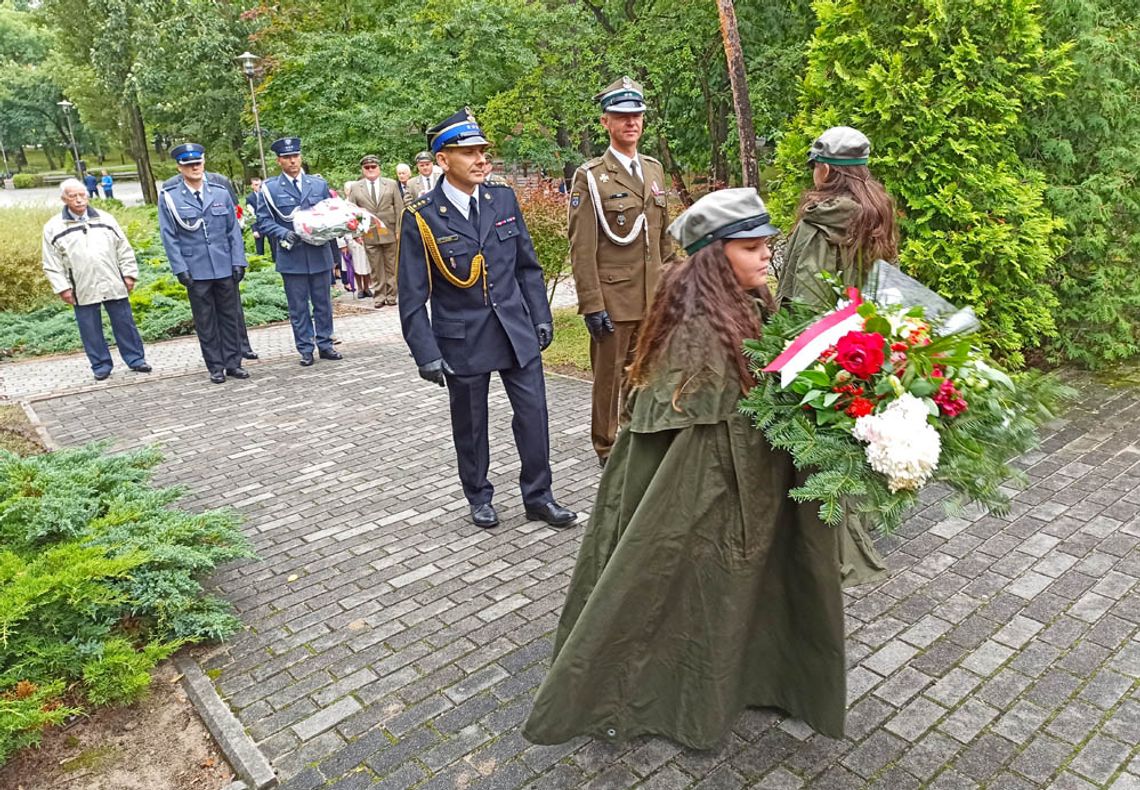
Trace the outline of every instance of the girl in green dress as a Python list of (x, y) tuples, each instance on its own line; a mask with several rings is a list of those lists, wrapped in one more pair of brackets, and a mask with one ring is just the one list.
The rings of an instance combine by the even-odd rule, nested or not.
[[(801, 198), (794, 227), (787, 240), (777, 293), (781, 300), (800, 300), (822, 310), (834, 307), (834, 290), (817, 276), (822, 272), (833, 274), (846, 284), (862, 287), (869, 267), (877, 260), (897, 260), (898, 240), (894, 201), (867, 167), (871, 142), (858, 130), (848, 127), (832, 127), (815, 139), (808, 154), (815, 187)], [(874, 545), (867, 528), (855, 514), (848, 514), (840, 528), (839, 561), (844, 587), (881, 581), (888, 577), (887, 565)]]
[(534, 743), (560, 743), (583, 733), (618, 742), (641, 734), (658, 734), (695, 748), (714, 748), (746, 706), (777, 706), (829, 736), (842, 737), (845, 713), (845, 673), (842, 598), (837, 563), (837, 531), (820, 523), (814, 505), (796, 505), (786, 494), (796, 484), (796, 472), (787, 454), (773, 450), (736, 406), (754, 382), (741, 346), (762, 329), (755, 293), (767, 294), (768, 237), (777, 232), (754, 189), (716, 191), (694, 204), (669, 228), (690, 256), (666, 270), (642, 332), (631, 368), (626, 420), (603, 474), (556, 635), (552, 668), (539, 690), (523, 734)]

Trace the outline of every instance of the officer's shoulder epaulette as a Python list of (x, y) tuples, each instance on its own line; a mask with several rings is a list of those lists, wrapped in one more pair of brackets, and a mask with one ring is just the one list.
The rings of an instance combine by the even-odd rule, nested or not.
[(490, 187), (511, 189), (510, 184), (504, 181), (484, 181), (482, 186), (486, 187)]
[(579, 170), (588, 170), (603, 164), (603, 157), (595, 157), (589, 160), (588, 160), (579, 166)]
[(430, 195), (424, 195), (407, 206), (407, 212), (416, 213), (421, 209), (428, 205), (432, 202)]
[(171, 189), (177, 186), (178, 182), (183, 179), (181, 175), (175, 175), (165, 180), (162, 185), (162, 189)]
[(661, 166), (661, 162), (657, 159), (651, 156), (644, 154), (639, 154), (642, 158), (646, 160), (654, 163)]

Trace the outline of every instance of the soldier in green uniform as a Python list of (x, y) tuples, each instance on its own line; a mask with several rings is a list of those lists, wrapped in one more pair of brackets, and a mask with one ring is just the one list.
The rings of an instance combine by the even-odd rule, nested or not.
[(601, 463), (605, 464), (615, 440), (625, 368), (629, 364), (641, 322), (650, 306), (663, 263), (674, 255), (667, 231), (667, 196), (663, 166), (657, 160), (638, 152), (637, 145), (643, 130), (645, 104), (641, 86), (624, 76), (596, 96), (602, 111), (601, 122), (608, 132), (610, 144), (604, 155), (587, 161), (574, 173), (569, 204), (570, 254), (579, 307), (591, 336), (591, 366), (594, 374), (591, 427), (592, 443)]
[(797, 504), (787, 494), (800, 481), (789, 454), (773, 449), (736, 404), (754, 383), (741, 343), (762, 330), (754, 293), (767, 294), (768, 238), (776, 232), (755, 189), (730, 189), (712, 193), (699, 200), (669, 228), (691, 257), (667, 267), (642, 331), (630, 371), (629, 420), (619, 434), (601, 479), (556, 634), (553, 662), (522, 733), (534, 743), (551, 744), (588, 734), (616, 743), (647, 734), (662, 735), (694, 748), (714, 748), (747, 705), (779, 707), (831, 738), (843, 737), (846, 704), (843, 601), (836, 561), (837, 531), (820, 522), (815, 503)]

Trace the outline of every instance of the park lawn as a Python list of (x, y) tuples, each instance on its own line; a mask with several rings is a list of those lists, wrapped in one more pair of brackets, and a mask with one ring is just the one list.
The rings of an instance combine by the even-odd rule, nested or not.
[(555, 335), (552, 343), (543, 354), (544, 364), (548, 369), (575, 377), (592, 378), (589, 354), (589, 336), (584, 323), (575, 308), (557, 308), (553, 312)]

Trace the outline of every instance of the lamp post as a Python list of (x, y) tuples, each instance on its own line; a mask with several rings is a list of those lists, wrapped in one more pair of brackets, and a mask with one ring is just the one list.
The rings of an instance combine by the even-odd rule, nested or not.
[(69, 137), (71, 144), (76, 172), (79, 178), (82, 179), (83, 175), (79, 165), (80, 160), (77, 146), (72, 127), (71, 118), (71, 112), (75, 105), (68, 100), (64, 99), (56, 104), (62, 108), (65, 115)]
[(237, 57), (241, 63), (244, 74), (248, 77), (251, 95), (252, 110), (255, 126), (255, 133), (257, 137), (261, 177), (263, 181), (267, 178), (262, 136), (254, 86), (255, 68), (256, 63), (260, 58), (247, 51)]

